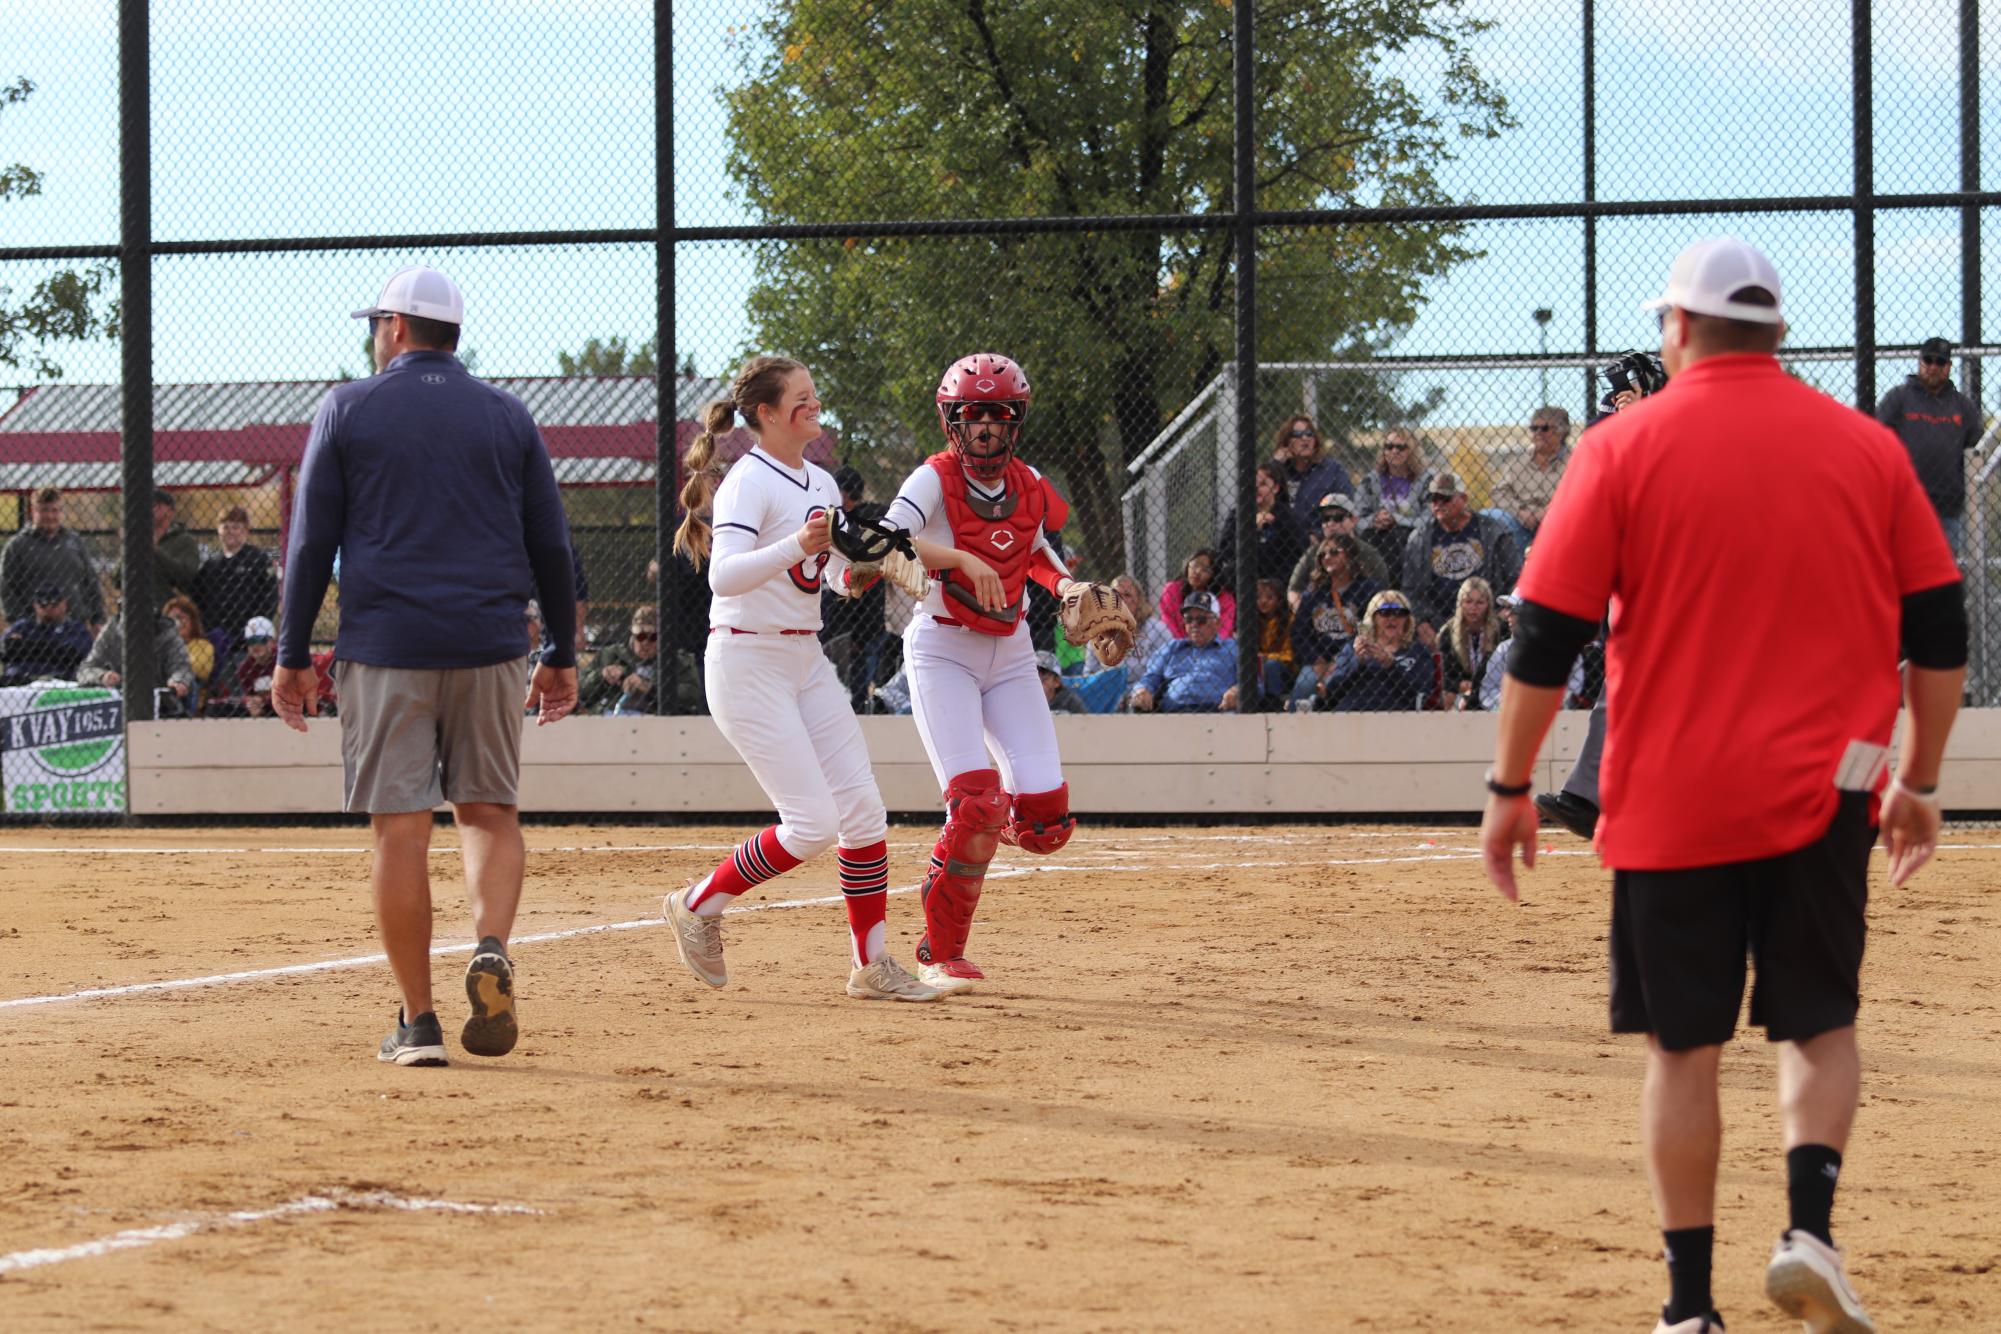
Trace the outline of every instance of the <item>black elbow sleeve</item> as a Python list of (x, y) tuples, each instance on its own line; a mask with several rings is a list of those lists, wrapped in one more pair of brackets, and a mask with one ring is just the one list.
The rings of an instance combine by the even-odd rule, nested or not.
[(1546, 688), (1565, 686), (1581, 651), (1597, 633), (1598, 622), (1565, 614), (1524, 599), (1517, 609), (1514, 643), (1508, 657), (1508, 674), (1527, 685)]
[(1901, 640), (1905, 656), (1912, 665), (1929, 670), (1951, 670), (1964, 667), (1968, 660), (1969, 626), (1965, 607), (1963, 582), (1956, 581), (1905, 596), (1901, 602)]

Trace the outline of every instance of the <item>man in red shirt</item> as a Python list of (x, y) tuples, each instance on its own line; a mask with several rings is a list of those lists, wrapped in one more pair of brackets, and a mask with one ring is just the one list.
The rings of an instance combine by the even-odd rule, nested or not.
[[(1571, 663), (1610, 605), (1609, 720), (1597, 848), (1615, 873), (1611, 949), (1612, 1029), (1648, 1035), (1642, 1135), (1667, 1248), (1672, 1292), (1656, 1334), (1720, 1331), (1709, 1287), (1720, 1126), (1717, 1079), (1722, 1044), (1733, 1036), (1749, 956), (1755, 969), (1750, 1018), (1777, 1044), (1791, 1220), (1767, 1268), (1768, 1295), (1815, 1330), (1872, 1331), (1829, 1234), (1834, 1184), (1860, 1092), (1855, 1032), (1873, 812), (1879, 802), (1892, 886), (1904, 883), (1937, 846), (1939, 765), (1963, 686), (1967, 630), (1958, 572), (1905, 451), (1888, 430), (1784, 374), (1773, 354), (1783, 334), (1778, 274), (1757, 250), (1730, 238), (1696, 242), (1677, 259), (1659, 310), (1668, 387), (1583, 436), (1556, 495), (1524, 577), (1481, 839), (1489, 875), (1514, 900), (1513, 850), (1532, 866), (1537, 825), (1527, 783)], [(1901, 693), (1909, 709), (1895, 772), (1883, 783)], [(1736, 485), (1749, 458), (1773, 486)]]

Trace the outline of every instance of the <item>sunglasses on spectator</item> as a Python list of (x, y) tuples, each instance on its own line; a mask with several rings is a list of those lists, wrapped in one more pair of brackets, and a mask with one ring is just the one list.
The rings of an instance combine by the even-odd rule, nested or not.
[(1385, 452), (1399, 452), (1408, 451), (1409, 445), (1404, 442), (1388, 442), (1383, 447)]
[(1922, 364), (1930, 366), (1946, 366), (1950, 364), (1950, 359), (1946, 357), (1925, 356), (1921, 358)]
[(1549, 433), (1557, 430), (1556, 426), (1549, 424), (1532, 424), (1528, 427), (1529, 433)]
[(1317, 438), (1317, 432), (1314, 428), (1306, 426), (1295, 426), (1289, 433), (1292, 438)]
[(1378, 610), (1376, 614), (1377, 618), (1396, 618), (1407, 619), (1411, 616), (1407, 610), (1385, 607)]
[(632, 632), (632, 638), (637, 641), (657, 641), (659, 638), (659, 633), (651, 631), (640, 631), (636, 630)]
[(1447, 503), (1456, 497), (1452, 494), (1434, 492), (1429, 495), (1428, 499), (1430, 503), (1437, 504)]

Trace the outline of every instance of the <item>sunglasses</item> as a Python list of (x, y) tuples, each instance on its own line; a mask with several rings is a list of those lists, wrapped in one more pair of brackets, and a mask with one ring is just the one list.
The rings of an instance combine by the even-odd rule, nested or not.
[(1438, 493), (1431, 493), (1428, 497), (1429, 502), (1433, 504), (1439, 504), (1448, 503), (1456, 497), (1452, 494)]
[(1014, 422), (1017, 418), (1016, 410), (1010, 404), (993, 402), (976, 402), (962, 405), (955, 414), (958, 421), (974, 421), (985, 420), (999, 422)]
[(1317, 431), (1310, 427), (1295, 427), (1288, 434), (1293, 438), (1317, 438)]
[(1384, 607), (1378, 609), (1376, 614), (1378, 618), (1388, 617), (1408, 619), (1410, 615), (1409, 611), (1398, 608)]
[(1406, 452), (1409, 448), (1409, 444), (1402, 442), (1390, 442), (1383, 445), (1384, 452)]
[(1545, 424), (1533, 424), (1528, 427), (1529, 432), (1537, 434), (1554, 432), (1558, 429), (1553, 425)]
[(636, 641), (646, 642), (659, 640), (659, 636), (658, 632), (632, 631), (632, 638)]
[(1946, 357), (1925, 356), (1921, 358), (1921, 363), (1928, 366), (1948, 366), (1950, 363), (1950, 359)]

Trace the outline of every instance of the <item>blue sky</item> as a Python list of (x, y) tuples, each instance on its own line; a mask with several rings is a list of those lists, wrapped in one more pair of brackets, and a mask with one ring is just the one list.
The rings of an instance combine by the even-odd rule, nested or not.
[[(160, 239), (650, 225), (654, 209), (650, 4), (638, 0), (460, 0), (426, 4), (363, 0), (330, 9), (277, 0), (157, 0), (154, 6), (155, 233)], [(1600, 196), (1844, 193), (1850, 188), (1847, 0), (1770, 0), (1757, 6), (1600, 0)], [(417, 259), (447, 268), (468, 291), (468, 340), (486, 374), (553, 373), (556, 353), (598, 333), (645, 337), (653, 318), (654, 268), (649, 246), (551, 252), (483, 250), (166, 258), (156, 265), (158, 373), (163, 380), (307, 378), (360, 367), (359, 334), (344, 314), (367, 303), (387, 271)], [(41, 86), (31, 102), (0, 117), (0, 162), (25, 161), (46, 172), (45, 197), (0, 206), (0, 238), (11, 244), (112, 243), (117, 222), (115, 5), (105, 0), (8, 0), (8, 78), (25, 73)], [(1522, 126), (1497, 142), (1472, 144), (1444, 173), (1448, 189), (1495, 203), (1575, 198), (1581, 184), (1577, 4), (1522, 0), (1474, 0), (1502, 26), (1482, 40), (1478, 59), (1511, 97)], [(1600, 226), (1600, 345), (1645, 344), (1653, 328), (1636, 306), (1659, 286), (1672, 253), (1691, 236), (1728, 229), (1768, 248), (1782, 269), (1796, 342), (1844, 343), (1852, 333), (1851, 230), (1845, 217), (1611, 220)], [(1483, 225), (1474, 234), (1488, 255), (1433, 287), (1429, 306), (1398, 352), (1535, 351), (1534, 306), (1552, 308), (1551, 350), (1582, 345), (1581, 223), (1538, 222)], [(1943, 190), (1957, 187), (1957, 0), (1881, 0), (1875, 28), (1878, 189)], [(715, 92), (737, 68), (730, 35), (760, 11), (736, 0), (676, 4), (676, 207), (683, 222), (714, 225), (744, 218), (724, 187), (722, 113)], [(1879, 339), (1902, 342), (1958, 329), (1958, 219), (1944, 212), (1885, 217), (1879, 224)], [(684, 247), (676, 338), (706, 372), (728, 364), (746, 337), (747, 256), (736, 246)], [(115, 379), (115, 348), (64, 349), (71, 380)], [(2001, 123), (1988, 96), (1983, 180), (2001, 181)], [(1987, 6), (1983, 68), (2001, 56), (2001, 4)], [(2001, 264), (1988, 260), (1987, 322), (2001, 314)], [(0, 265), (0, 280), (19, 286), (34, 269)], [(1987, 254), (2001, 256), (2001, 226), (1988, 226)]]

